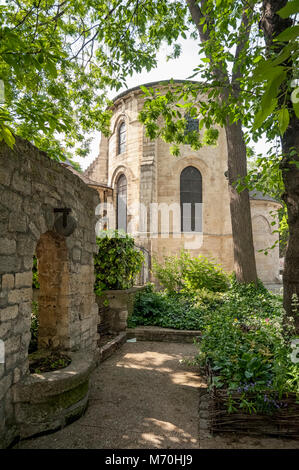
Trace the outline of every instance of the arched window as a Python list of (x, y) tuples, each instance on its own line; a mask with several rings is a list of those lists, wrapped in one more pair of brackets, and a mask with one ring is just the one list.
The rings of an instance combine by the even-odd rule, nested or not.
[(181, 172), (180, 181), (180, 193), (181, 215), (181, 231), (184, 232), (202, 232), (202, 177), (200, 171), (192, 166), (188, 166)]
[(126, 233), (127, 229), (127, 181), (126, 177), (123, 173), (118, 179), (116, 187), (117, 191), (117, 217), (116, 219), (117, 227), (115, 228), (124, 230)]
[(200, 119), (191, 117), (189, 113), (188, 112), (185, 116), (186, 121), (186, 125), (184, 133), (186, 135), (190, 132), (197, 131), (195, 132), (199, 132), (199, 120)]
[(122, 122), (118, 130), (118, 154), (125, 152), (126, 148), (126, 126), (125, 122)]

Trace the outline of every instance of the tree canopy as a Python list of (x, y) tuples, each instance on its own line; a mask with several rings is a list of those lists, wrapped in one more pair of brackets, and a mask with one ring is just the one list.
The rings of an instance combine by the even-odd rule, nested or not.
[[(127, 75), (157, 66), (156, 54), (163, 40), (173, 45), (173, 57), (180, 54), (179, 40), (190, 34), (199, 50), (200, 64), (195, 68), (193, 78), (199, 78), (201, 83), (186, 86), (174, 96), (158, 97), (154, 103), (147, 102), (146, 114), (141, 115), (151, 137), (158, 133), (167, 140), (178, 144), (184, 141), (196, 147), (214, 142), (218, 134), (211, 129), (214, 122), (223, 125), (227, 117), (233, 122), (241, 118), (244, 127), (251, 127), (255, 139), (259, 136), (263, 127), (273, 139), (273, 122), (282, 133), (286, 128), (289, 118), (288, 110), (282, 102), (277, 107), (278, 91), (288, 72), (287, 58), (292, 58), (291, 68), (298, 63), (298, 25), (292, 24), (275, 39), (285, 44), (278, 55), (267, 56), (259, 25), (261, 1), (206, 0), (199, 2), (201, 15), (199, 21), (205, 41), (199, 42), (200, 36), (188, 9), (193, 2), (182, 0), (116, 0), (99, 2), (94, 0), (6, 0), (0, 7), (0, 76), (4, 84), (5, 101), (0, 108), (0, 135), (10, 146), (14, 141), (9, 129), (30, 140), (55, 158), (65, 157), (66, 150), (78, 146), (76, 152), (82, 156), (88, 153), (88, 140), (85, 136), (97, 128), (107, 134), (109, 117), (107, 89), (118, 89), (125, 84)], [(195, 134), (184, 134), (184, 121), (185, 111), (194, 116), (199, 112), (189, 102), (201, 93), (207, 93), (208, 101), (198, 99), (201, 115), (200, 126), (210, 129), (201, 143)], [(280, 12), (286, 17), (298, 13), (298, 0), (291, 0)], [(158, 129), (153, 122), (158, 112), (166, 118), (164, 130)], [(299, 100), (295, 86), (293, 93), (294, 110), (299, 114)], [(227, 100), (220, 105), (217, 98), (226, 88)], [(172, 107), (182, 98), (186, 101), (184, 110)], [(294, 86), (294, 78), (289, 80), (288, 87)], [(174, 154), (179, 147), (173, 146)]]
[[(29, 140), (57, 160), (71, 155), (66, 152), (77, 144), (77, 154), (84, 156), (88, 151), (88, 141), (86, 135), (96, 129), (107, 134), (109, 117), (107, 94), (107, 88), (118, 90), (125, 82), (127, 75), (156, 66), (156, 52), (163, 39), (172, 44), (187, 28), (185, 22), (186, 8), (181, 2), (113, 0), (100, 2), (96, 0), (7, 0), (0, 7), (0, 78), (4, 86), (4, 100), (0, 109), (0, 138), (12, 146), (14, 141), (13, 132)], [(174, 54), (178, 54), (178, 46), (174, 46)]]

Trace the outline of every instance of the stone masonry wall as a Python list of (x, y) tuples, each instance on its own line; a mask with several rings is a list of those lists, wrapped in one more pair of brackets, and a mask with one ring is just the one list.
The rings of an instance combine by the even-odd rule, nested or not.
[[(0, 364), (0, 447), (6, 447), (19, 434), (15, 424), (13, 393), (15, 385), (28, 376), (28, 348), (30, 340), (30, 333), (32, 302), (32, 277), (33, 255), (40, 257), (41, 279), (41, 332), (43, 347), (54, 348), (62, 348), (72, 351), (94, 351), (96, 347), (97, 308), (93, 291), (94, 279), (93, 255), (98, 251), (95, 241), (95, 208), (98, 203), (97, 192), (89, 188), (75, 175), (58, 163), (49, 159), (45, 153), (40, 151), (28, 142), (18, 138), (12, 151), (4, 143), (0, 143), (0, 338), (5, 344), (5, 362)], [(76, 220), (76, 227), (73, 233), (66, 237), (56, 234), (54, 224), (60, 214), (54, 212), (54, 208), (71, 208), (71, 216)]]

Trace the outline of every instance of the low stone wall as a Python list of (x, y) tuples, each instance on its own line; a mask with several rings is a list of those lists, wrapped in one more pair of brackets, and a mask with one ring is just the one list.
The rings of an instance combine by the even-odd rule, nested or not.
[(145, 287), (142, 286), (138, 286), (123, 290), (114, 290), (104, 291), (102, 295), (95, 298), (99, 308), (99, 312), (98, 331), (101, 333), (117, 333), (126, 330), (128, 317), (132, 315), (135, 295)]
[(193, 343), (195, 339), (199, 339), (201, 332), (197, 330), (177, 330), (173, 329), (163, 328), (152, 326), (141, 326), (134, 328), (127, 328), (127, 338), (135, 338), (140, 341), (161, 341), (170, 342), (189, 343)]
[(99, 351), (98, 351), (96, 360), (98, 365), (102, 362), (109, 358), (111, 356), (126, 342), (127, 336), (125, 332), (121, 332), (114, 338), (110, 341), (109, 341), (104, 345), (100, 347), (99, 346)]
[(71, 364), (66, 368), (46, 373), (32, 374), (16, 386), (14, 390), (15, 413), (16, 423), (18, 430), (18, 434), (21, 439), (31, 437), (35, 435), (60, 429), (82, 416), (87, 406), (89, 393), (89, 381), (91, 373), (95, 366), (92, 355), (90, 357), (85, 353), (68, 353), (72, 360)]

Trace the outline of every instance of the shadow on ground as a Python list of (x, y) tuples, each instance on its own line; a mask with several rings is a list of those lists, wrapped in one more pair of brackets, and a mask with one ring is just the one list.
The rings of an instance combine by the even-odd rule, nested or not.
[(134, 448), (151, 449), (158, 448), (185, 449), (198, 448), (198, 388), (202, 382), (197, 370), (183, 362), (183, 358), (192, 358), (196, 352), (195, 345), (189, 344), (150, 342), (125, 343), (120, 351), (99, 366), (93, 375), (88, 412), (80, 420), (54, 434), (43, 436), (19, 443), (16, 448), (46, 448), (129, 449)]

